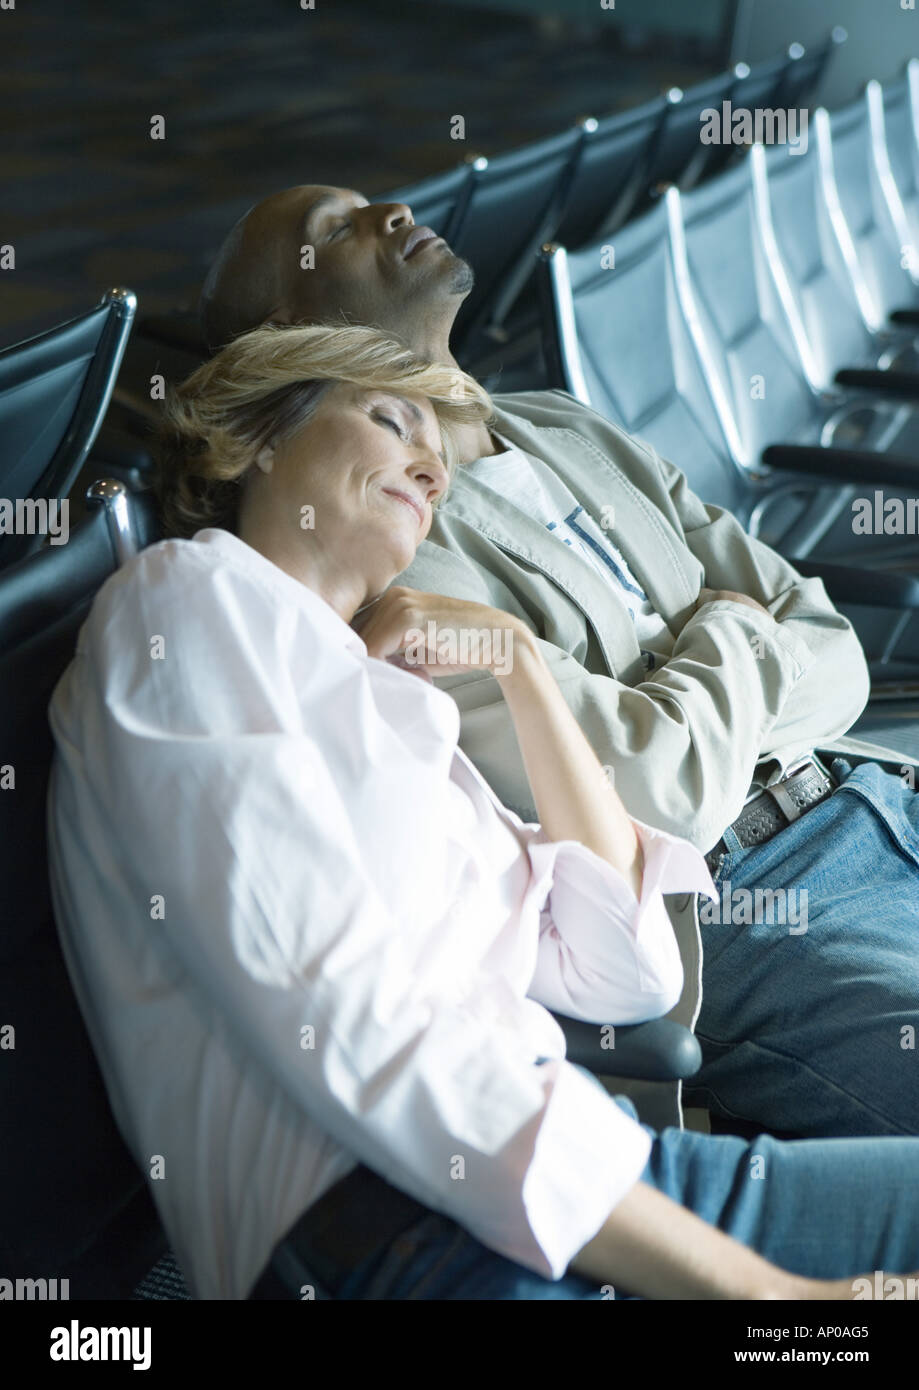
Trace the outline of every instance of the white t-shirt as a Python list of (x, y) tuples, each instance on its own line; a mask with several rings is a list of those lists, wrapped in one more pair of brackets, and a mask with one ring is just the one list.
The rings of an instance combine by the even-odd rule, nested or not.
[(656, 611), (613, 540), (609, 529), (600, 525), (587, 513), (567, 486), (544, 461), (524, 451), (493, 429), (492, 436), (505, 445), (505, 452), (481, 458), (467, 465), (466, 469), (546, 528), (607, 580), (613, 593), (630, 613), (647, 672), (669, 659), (675, 639), (663, 619)]

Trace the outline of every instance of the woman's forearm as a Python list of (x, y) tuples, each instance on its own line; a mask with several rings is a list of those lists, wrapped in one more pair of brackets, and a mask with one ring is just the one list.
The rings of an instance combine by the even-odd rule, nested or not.
[(638, 898), (641, 889), (642, 857), (637, 835), (619, 798), (566, 703), (529, 629), (522, 624), (514, 630), (513, 657), (509, 671), (497, 675), (512, 718), (540, 823), (551, 840), (578, 840), (621, 872)]
[(596, 1236), (572, 1259), (569, 1268), (584, 1277), (648, 1299), (799, 1299), (846, 1296), (841, 1287), (789, 1274), (646, 1183), (639, 1181), (617, 1204)]

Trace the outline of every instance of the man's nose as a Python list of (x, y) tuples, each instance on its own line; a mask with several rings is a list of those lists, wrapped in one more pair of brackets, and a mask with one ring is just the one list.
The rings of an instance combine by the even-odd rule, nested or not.
[(400, 227), (414, 225), (414, 220), (411, 210), (408, 205), (400, 203), (385, 203), (387, 204), (370, 205), (380, 209), (379, 215), (382, 231), (386, 234)]

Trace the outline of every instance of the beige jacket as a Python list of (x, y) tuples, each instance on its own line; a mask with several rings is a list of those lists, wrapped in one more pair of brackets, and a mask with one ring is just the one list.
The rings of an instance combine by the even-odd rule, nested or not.
[[(870, 680), (861, 646), (849, 622), (833, 608), (820, 579), (804, 579), (776, 552), (749, 536), (729, 512), (701, 502), (678, 469), (565, 391), (557, 390), (494, 396), (497, 431), (551, 466), (597, 523), (604, 524), (676, 640), (668, 662), (646, 675), (630, 617), (604, 579), (515, 505), (461, 468), (413, 564), (395, 582), (486, 604), (521, 616), (535, 630), (560, 688), (631, 814), (709, 850), (739, 813), (751, 788), (776, 780), (799, 758), (812, 750), (883, 762), (899, 769), (913, 761), (893, 750), (843, 737), (866, 705)], [(537, 817), (508, 711), (494, 677), (473, 673), (439, 682), (455, 696), (461, 712), (461, 745), (506, 804), (528, 821)], [(670, 1016), (693, 1027), (701, 1004), (701, 941), (696, 898), (692, 895), (667, 900), (685, 963), (684, 995)], [(630, 1092), (648, 1123), (680, 1123), (679, 1086), (612, 1083), (608, 1088)], [(773, 618), (730, 600), (694, 612), (701, 587), (742, 592), (762, 602)]]

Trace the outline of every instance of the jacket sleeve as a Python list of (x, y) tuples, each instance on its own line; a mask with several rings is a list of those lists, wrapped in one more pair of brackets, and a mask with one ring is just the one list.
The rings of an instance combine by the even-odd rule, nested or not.
[[(690, 489), (684, 475), (638, 440), (631, 440), (662, 484), (654, 489), (671, 524), (703, 566), (705, 587), (743, 592), (763, 604), (769, 615), (730, 600), (713, 601), (690, 615), (680, 631), (668, 661), (637, 685), (627, 686), (612, 676), (586, 671), (569, 653), (540, 638), (541, 649), (564, 697), (600, 759), (615, 775), (617, 788), (630, 814), (708, 851), (742, 809), (758, 761), (794, 744), (803, 752), (828, 743), (851, 726), (867, 701), (869, 685), (864, 655), (849, 622), (833, 608), (819, 579), (804, 579), (772, 549), (750, 537), (728, 511), (703, 504)], [(463, 748), (505, 802), (528, 821), (537, 816), (509, 717), (495, 679), (475, 673), (444, 682), (461, 707)], [(442, 569), (443, 581), (429, 585), (456, 596), (488, 601), (489, 584), (484, 557), (471, 558), (430, 545), (424, 563)], [(596, 412), (560, 393), (590, 416), (590, 437), (611, 456), (622, 450), (622, 434)], [(502, 591), (491, 585), (491, 602), (501, 606)]]
[[(631, 687), (610, 676), (586, 671), (575, 658), (544, 639), (537, 639), (553, 678), (633, 818), (684, 838), (705, 853), (741, 811), (763, 747), (791, 691), (814, 659), (805, 645), (766, 614), (733, 601), (718, 600), (694, 612), (677, 637), (670, 658), (641, 683)], [(461, 746), (504, 803), (529, 822), (538, 819), (510, 716), (496, 679), (476, 672), (443, 681), (461, 710)], [(456, 574), (456, 556), (451, 556), (450, 573)]]
[(691, 490), (684, 473), (642, 444), (661, 473), (687, 545), (705, 569), (705, 587), (745, 593), (765, 606), (779, 624), (784, 635), (793, 636), (812, 657), (782, 705), (762, 752), (796, 743), (807, 749), (831, 741), (847, 731), (866, 707), (870, 691), (870, 679), (863, 649), (849, 621), (833, 607), (820, 578), (803, 578), (788, 561), (770, 547), (749, 535), (729, 511), (702, 502)]

